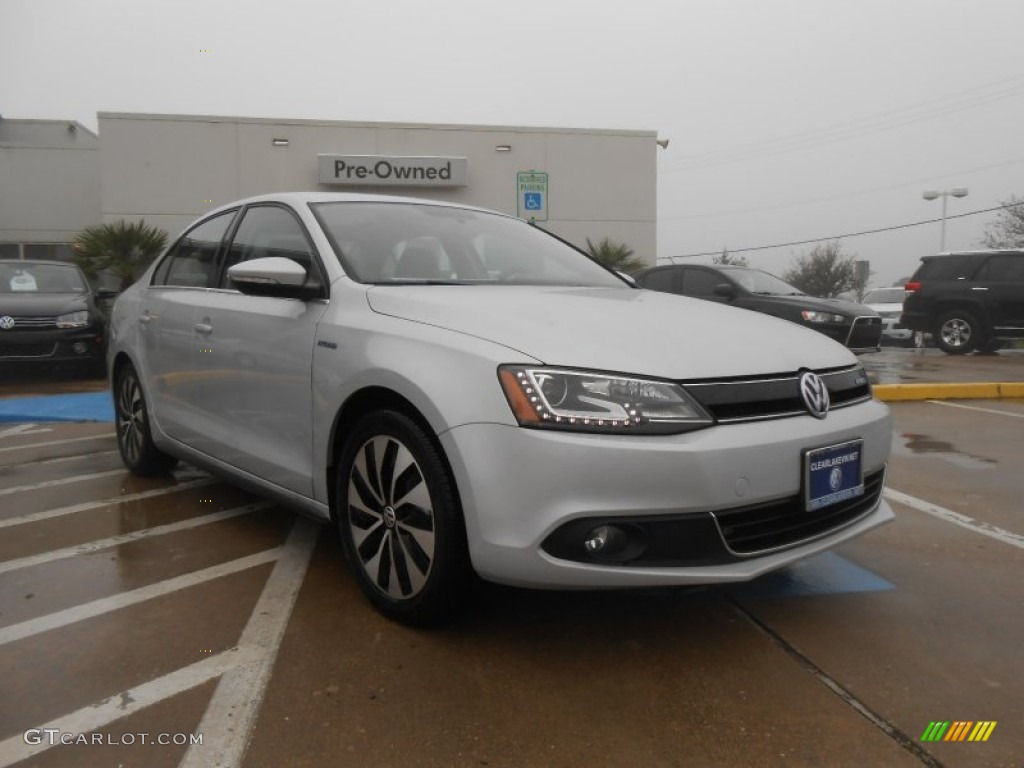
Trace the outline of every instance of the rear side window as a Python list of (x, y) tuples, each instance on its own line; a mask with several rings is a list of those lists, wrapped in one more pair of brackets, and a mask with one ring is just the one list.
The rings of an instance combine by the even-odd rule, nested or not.
[(236, 212), (230, 211), (212, 218), (198, 225), (181, 237), (162, 262), (155, 273), (152, 284), (159, 285), (205, 288), (211, 287), (216, 275), (216, 262), (221, 243)]
[(283, 257), (296, 262), (304, 268), (308, 274), (314, 269), (312, 250), (301, 225), (293, 214), (284, 208), (276, 206), (255, 206), (247, 209), (237, 229), (227, 253), (221, 278), (221, 287), (233, 288), (227, 275), (227, 269), (236, 264), (258, 258), (273, 257)]
[(953, 280), (970, 278), (976, 269), (977, 261), (968, 257), (947, 257), (924, 260), (911, 280), (917, 281), (930, 280)]
[(991, 257), (979, 271), (977, 279), (992, 282), (1010, 282), (1017, 283), (1024, 282), (1024, 255), (1019, 256), (1011, 255), (996, 255)]
[(656, 269), (643, 275), (640, 279), (640, 284), (645, 288), (657, 291), (670, 292), (676, 292), (676, 277), (678, 271), (669, 267)]

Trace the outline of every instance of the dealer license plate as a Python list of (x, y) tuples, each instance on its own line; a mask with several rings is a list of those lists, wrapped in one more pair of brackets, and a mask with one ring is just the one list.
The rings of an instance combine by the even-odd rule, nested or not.
[(804, 456), (804, 467), (805, 507), (807, 511), (812, 511), (864, 495), (864, 486), (862, 464), (863, 441), (858, 439), (840, 444), (807, 451)]

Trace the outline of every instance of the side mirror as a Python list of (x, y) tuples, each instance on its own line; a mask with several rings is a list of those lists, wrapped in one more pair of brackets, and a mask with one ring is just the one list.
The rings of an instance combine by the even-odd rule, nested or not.
[(307, 284), (307, 272), (301, 265), (290, 259), (282, 257), (265, 257), (242, 262), (231, 267), (227, 271), (231, 285), (244, 294), (250, 295), (300, 299), (304, 300), (320, 296), (320, 286), (315, 281), (311, 284)]
[(737, 293), (735, 286), (730, 283), (720, 283), (714, 287), (713, 292), (714, 296), (720, 296), (728, 299), (732, 299), (736, 297)]

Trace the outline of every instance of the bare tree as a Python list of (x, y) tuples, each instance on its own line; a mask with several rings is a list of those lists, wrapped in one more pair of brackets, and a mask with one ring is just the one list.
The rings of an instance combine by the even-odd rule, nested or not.
[(866, 272), (859, 275), (855, 265), (856, 255), (843, 253), (841, 244), (837, 240), (817, 245), (810, 252), (795, 258), (794, 262), (784, 276), (785, 280), (809, 295), (827, 298), (833, 298), (842, 293), (850, 291), (860, 294), (864, 289), (867, 279)]
[(723, 247), (722, 253), (718, 256), (713, 257), (711, 263), (717, 265), (731, 265), (745, 267), (749, 266), (748, 260), (742, 256), (734, 256), (729, 253), (727, 249)]
[(1007, 206), (998, 212), (994, 221), (987, 223), (982, 242), (986, 248), (1019, 248), (1024, 247), (1024, 199), (1012, 195), (1008, 200), (1000, 201), (1000, 205)]

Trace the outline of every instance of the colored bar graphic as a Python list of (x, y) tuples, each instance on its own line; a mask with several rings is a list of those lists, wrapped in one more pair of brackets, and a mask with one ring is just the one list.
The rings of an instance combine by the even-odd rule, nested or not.
[(968, 738), (969, 741), (987, 741), (993, 730), (996, 724), (996, 721), (979, 721)]
[(936, 742), (940, 741), (955, 742), (972, 741), (979, 742), (988, 740), (998, 721), (930, 721), (921, 737), (921, 742)]

